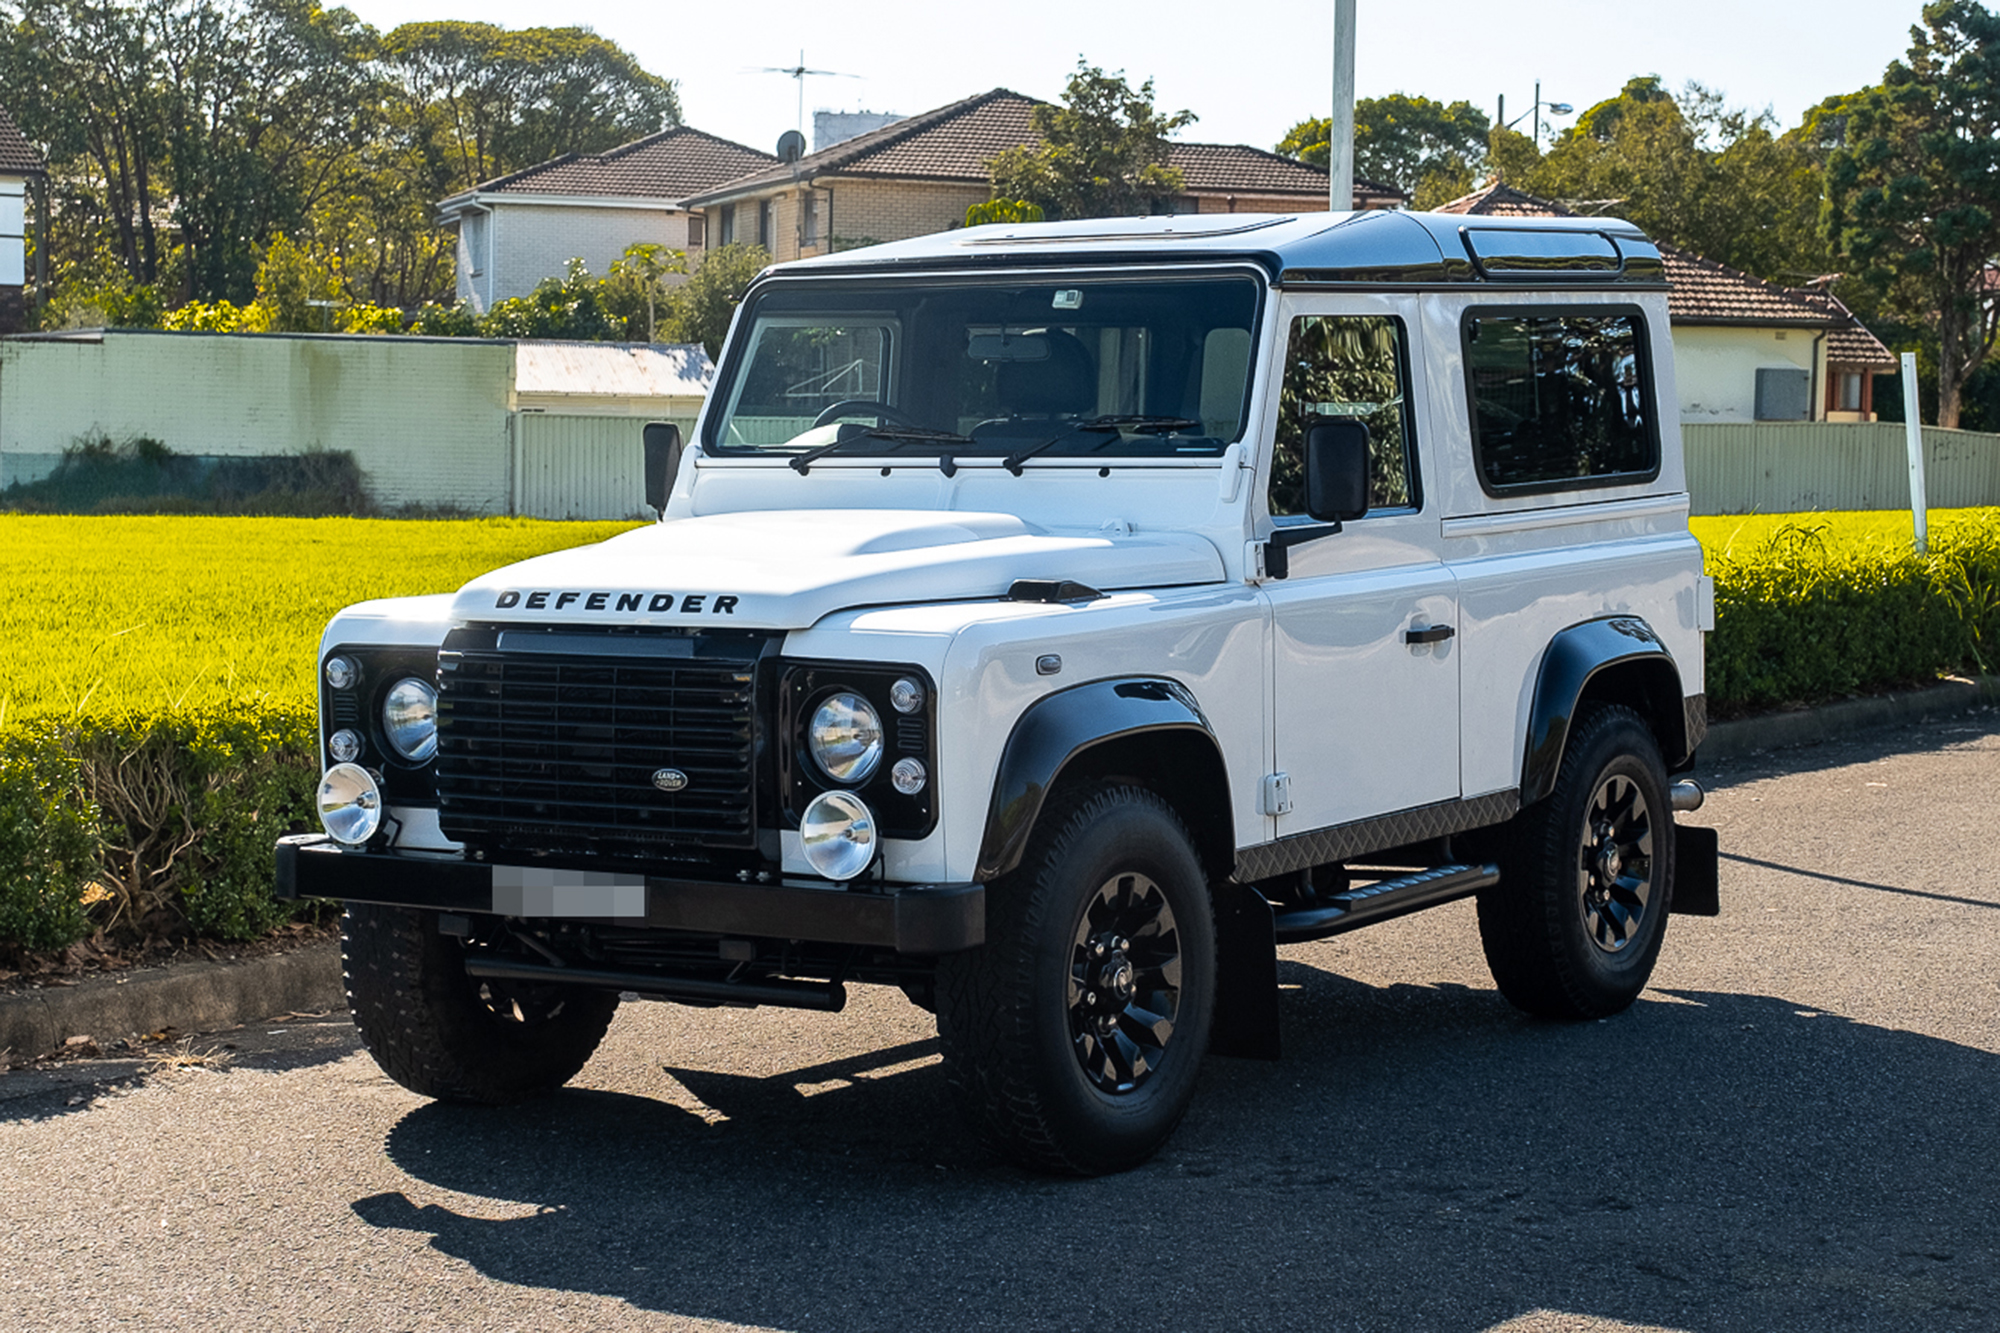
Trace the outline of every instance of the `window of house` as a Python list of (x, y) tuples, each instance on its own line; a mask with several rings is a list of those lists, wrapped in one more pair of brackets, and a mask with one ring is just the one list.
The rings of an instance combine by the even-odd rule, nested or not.
[(1419, 503), (1413, 419), (1410, 411), (1406, 332), (1400, 319), (1383, 316), (1302, 316), (1292, 320), (1284, 365), (1268, 506), (1273, 517), (1305, 516), (1303, 446), (1308, 429), (1322, 422), (1345, 419), (1366, 424), (1370, 435), (1370, 509), (1415, 508)]
[(461, 224), (461, 232), (466, 253), (466, 262), (469, 277), (483, 277), (488, 246), (487, 240), (488, 214), (465, 214)]
[(1596, 308), (1586, 311), (1476, 309), (1467, 313), (1462, 326), (1477, 468), (1482, 486), (1490, 493), (1546, 490), (1647, 481), (1658, 474), (1660, 459), (1656, 405), (1643, 318), (1638, 310)]
[(1863, 377), (1861, 373), (1843, 371), (1834, 374), (1835, 387), (1833, 410), (1847, 412), (1860, 412), (1862, 408), (1862, 395)]
[(768, 199), (761, 202), (758, 207), (757, 242), (767, 250), (771, 249), (774, 241), (774, 201)]
[(802, 192), (801, 201), (802, 216), (801, 223), (802, 244), (818, 244), (819, 234), (818, 203), (816, 192), (809, 190)]
[(735, 242), (735, 205), (725, 204), (718, 209), (718, 244), (724, 247)]
[(687, 245), (689, 249), (701, 249), (705, 247), (706, 217), (700, 214), (693, 214), (688, 217), (687, 232)]

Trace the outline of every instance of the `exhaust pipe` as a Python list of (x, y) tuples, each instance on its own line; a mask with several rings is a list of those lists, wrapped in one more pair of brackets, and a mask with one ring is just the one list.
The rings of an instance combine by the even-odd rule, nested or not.
[(1691, 813), (1700, 809), (1705, 801), (1705, 791), (1699, 784), (1691, 780), (1683, 780), (1674, 783), (1670, 789), (1669, 802), (1672, 810), (1677, 814)]

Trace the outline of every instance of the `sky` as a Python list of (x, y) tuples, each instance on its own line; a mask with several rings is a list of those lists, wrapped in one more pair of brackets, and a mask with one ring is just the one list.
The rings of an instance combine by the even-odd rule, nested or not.
[[(743, 6), (615, 0), (345, 0), (347, 7), (378, 28), (427, 19), (479, 19), (508, 27), (579, 24), (617, 41), (652, 72), (678, 81), (686, 123), (767, 152), (798, 119), (797, 83), (757, 67), (798, 64), (839, 73), (805, 79), (806, 133), (815, 109), (915, 114), (998, 86), (1056, 101), (1079, 57), (1140, 82), (1152, 77), (1161, 110), (1191, 110), (1199, 117), (1181, 139), (1272, 147), (1297, 120), (1324, 114), (1331, 97), (1332, 0), (1149, 0), (1143, 4), (1105, 4), (1090, 0), (1006, 0), (981, 5), (935, 0), (871, 0), (862, 6), (763, 0)], [(1584, 108), (1615, 93), (1633, 75), (1658, 74), (1674, 89), (1693, 79), (1724, 94), (1728, 104), (1773, 112), (1788, 127), (1821, 98), (1878, 82), (1889, 61), (1903, 55), (1922, 0), (1547, 0), (1503, 6), (1488, 0), (1358, 0), (1356, 83), (1363, 98), (1397, 92), (1473, 102), (1491, 115), (1504, 94), (1510, 119), (1531, 107), (1537, 78), (1545, 100)]]

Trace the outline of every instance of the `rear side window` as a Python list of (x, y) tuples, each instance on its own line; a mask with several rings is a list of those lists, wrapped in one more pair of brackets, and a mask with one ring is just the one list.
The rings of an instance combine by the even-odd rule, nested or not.
[(1478, 309), (1467, 312), (1463, 325), (1475, 457), (1482, 487), (1492, 495), (1645, 482), (1659, 475), (1660, 455), (1657, 408), (1643, 317), (1637, 309), (1596, 307), (1588, 310)]

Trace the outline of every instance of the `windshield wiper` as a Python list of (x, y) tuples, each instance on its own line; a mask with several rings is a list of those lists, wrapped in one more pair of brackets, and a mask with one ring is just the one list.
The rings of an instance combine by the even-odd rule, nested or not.
[(902, 427), (892, 426), (862, 427), (851, 423), (840, 429), (833, 441), (795, 456), (789, 460), (790, 466), (802, 475), (806, 475), (811, 464), (819, 459), (844, 450), (846, 446), (859, 439), (879, 439), (895, 444), (910, 443), (970, 444), (974, 441), (960, 433), (919, 427)]
[(1167, 434), (1200, 428), (1203, 423), (1189, 418), (1174, 416), (1135, 414), (1119, 414), (1098, 416), (1071, 424), (1052, 436), (1027, 449), (1019, 451), (1003, 459), (1003, 466), (1016, 476), (1023, 475), (1023, 463), (1075, 434), (1086, 432), (1116, 432), (1129, 429), (1137, 433)]

